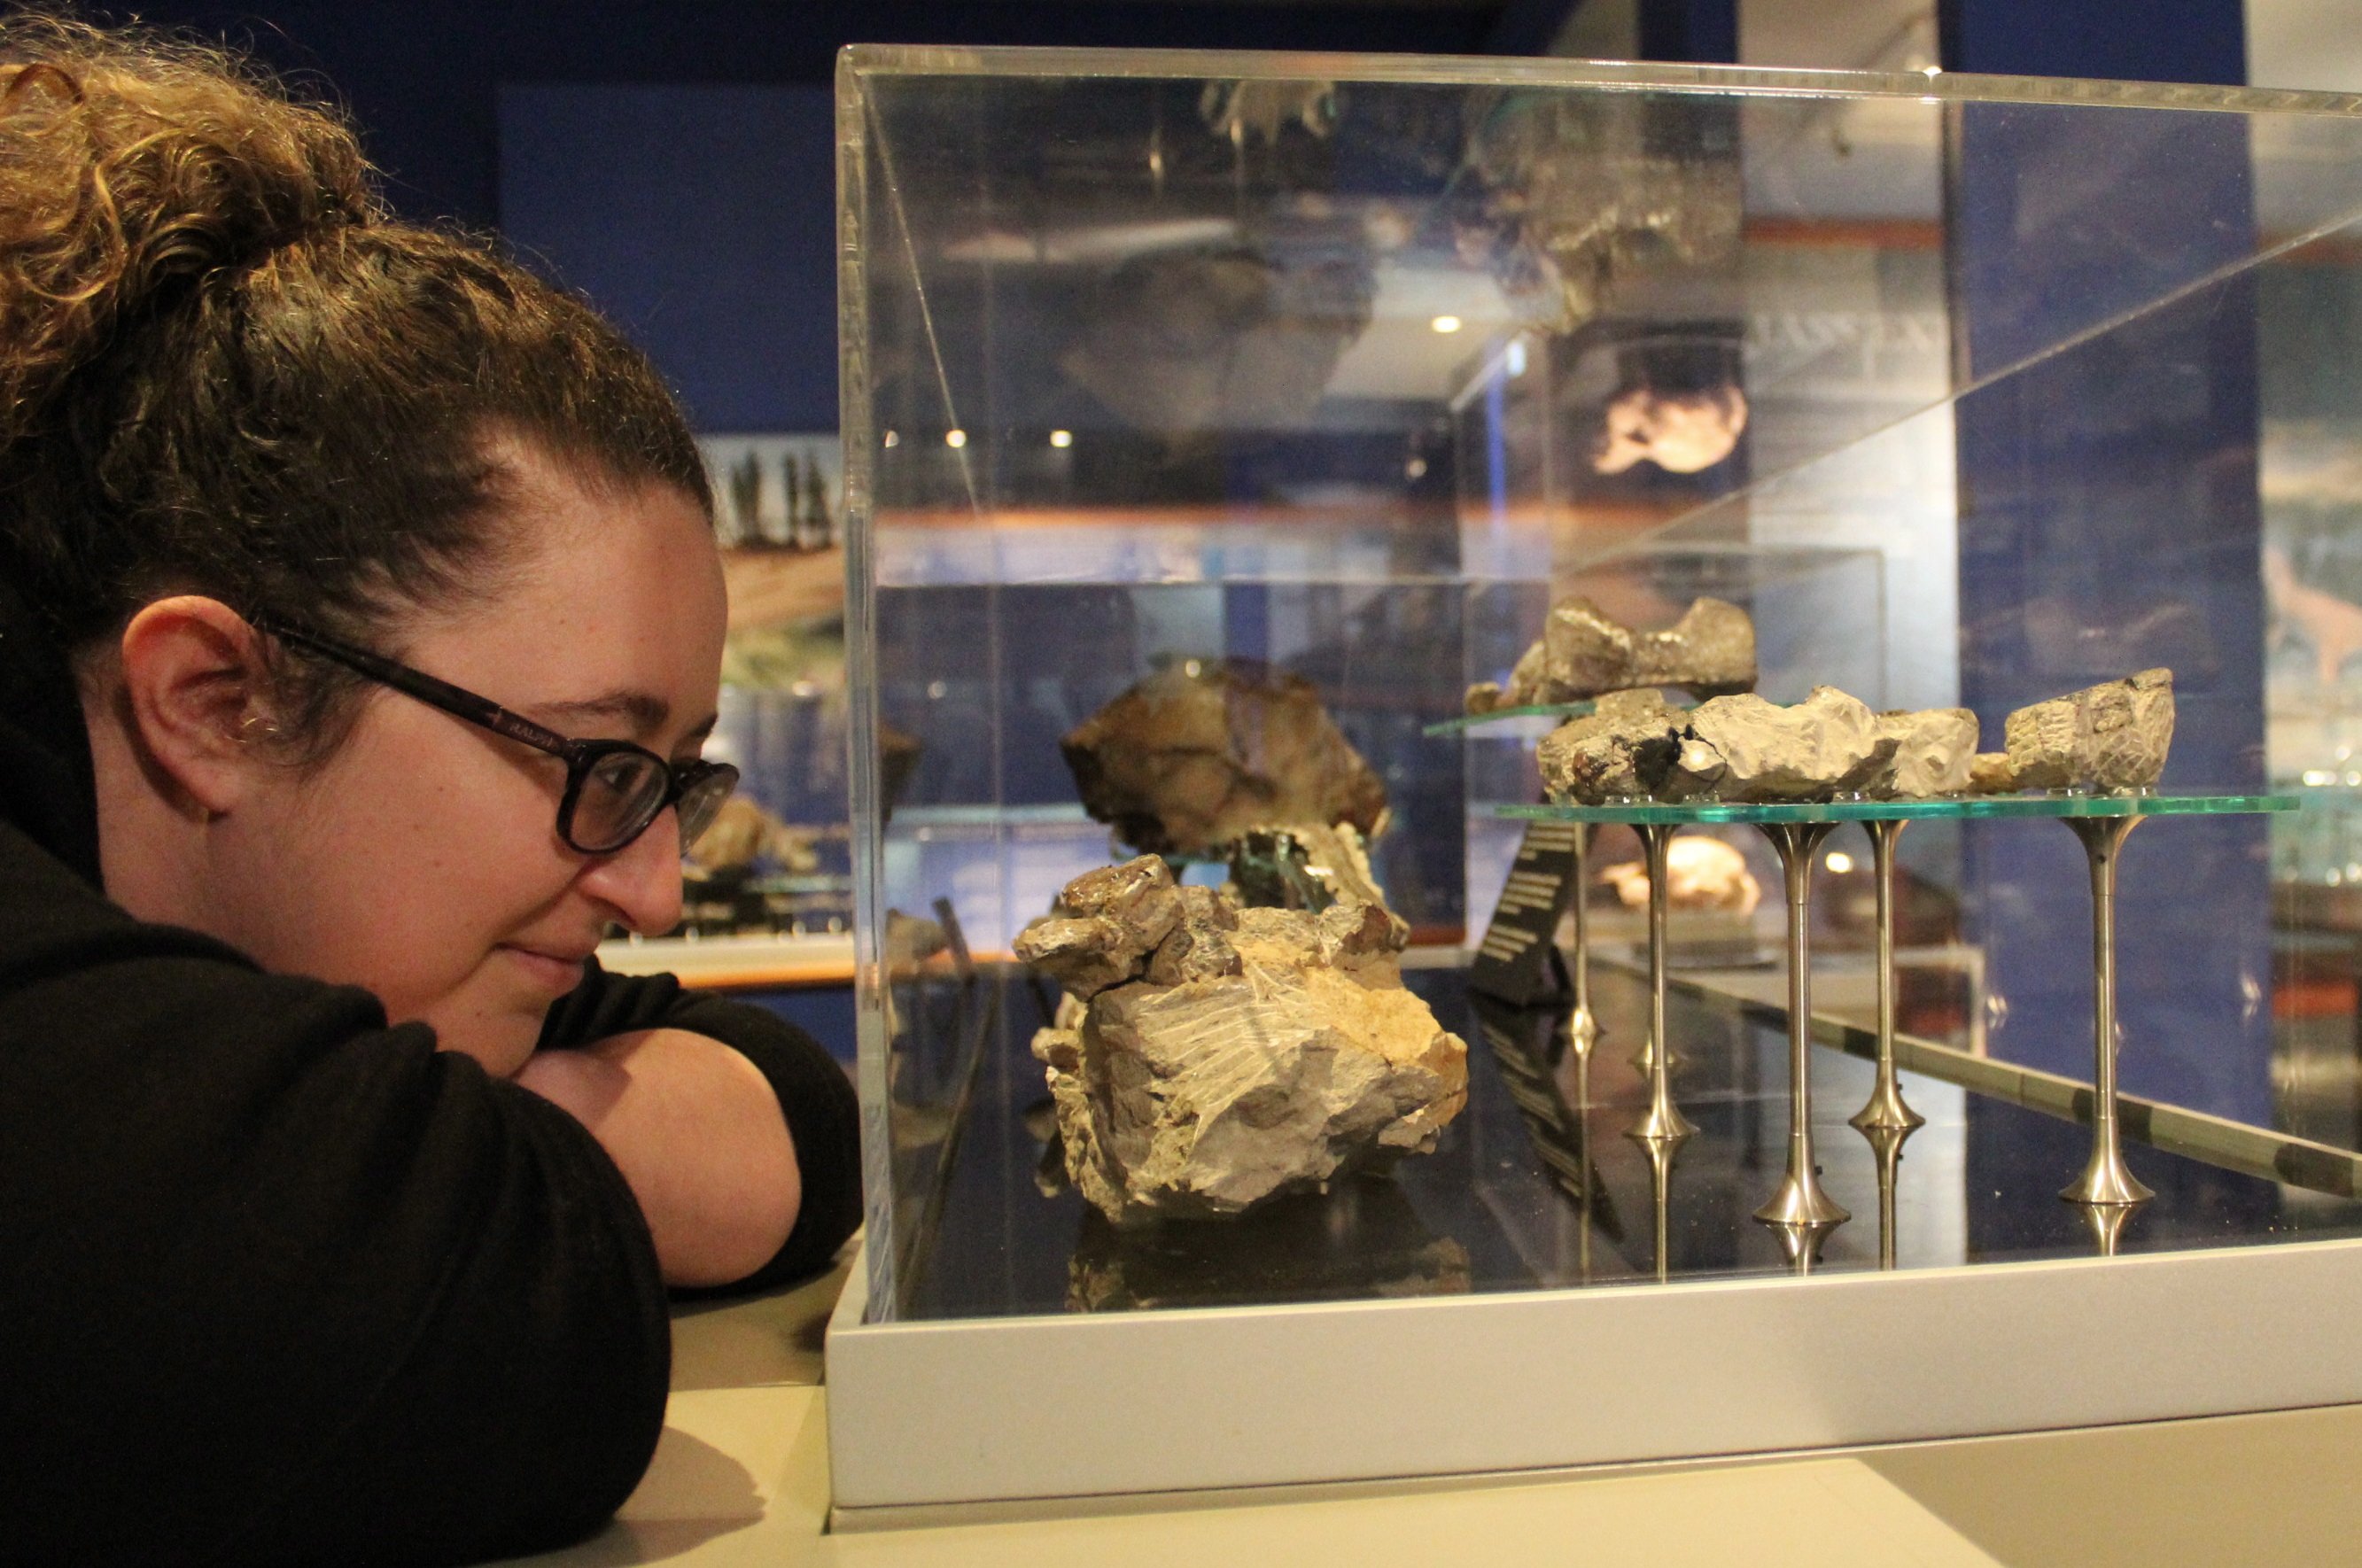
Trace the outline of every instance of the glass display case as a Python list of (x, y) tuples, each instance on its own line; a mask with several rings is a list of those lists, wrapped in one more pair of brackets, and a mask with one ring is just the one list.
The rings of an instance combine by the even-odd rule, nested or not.
[[(2362, 112), (2329, 96), (2092, 83), (1480, 60), (855, 48), (840, 69), (844, 477), (866, 1261), (831, 1331), (830, 1408), (839, 1512), (850, 1523), (1023, 1499), (1548, 1467), (1893, 1441), (2362, 1398), (2342, 1294), (2362, 1286), (2354, 771), (2345, 661), (2362, 647), (2361, 515), (2350, 515), (2362, 225)], [(1310, 695), (1284, 728), (1333, 727), (1384, 790), (1369, 867), (1407, 932), (1403, 981), (1468, 1048), (1466, 1105), (1426, 1154), (1221, 1218), (1114, 1225), (1075, 1192), (1034, 1037), (1060, 1021), (1058, 987), (1013, 951), (1076, 876), (1154, 850), (1185, 889), (1223, 883), (1226, 850), (1106, 805), (1085, 737), (1143, 690), (1212, 680)], [(1691, 811), (1665, 830), (1720, 840), (1722, 893), (1681, 909), (1650, 810), (1545, 808), (1536, 744), (1563, 714), (1467, 716), (1470, 688), (1503, 681), (1569, 595), (1647, 632), (1709, 596), (1749, 613), (1761, 695), (1784, 704), (1835, 685), (1878, 710), (1969, 709), (1992, 752), (2014, 708), (2158, 666), (2171, 668), (2179, 725), (2156, 794), (1820, 812)], [(1521, 987), (1486, 982), (1509, 916), (1540, 922)], [(2098, 1136), (2130, 1185), (2062, 1199)], [(1783, 1223), (1800, 1183), (1849, 1217)]]

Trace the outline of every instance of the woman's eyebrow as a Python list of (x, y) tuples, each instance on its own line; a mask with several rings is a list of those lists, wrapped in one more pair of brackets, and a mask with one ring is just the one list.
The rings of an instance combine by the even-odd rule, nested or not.
[[(565, 733), (568, 725), (594, 725), (620, 721), (636, 741), (645, 743), (664, 732), (672, 710), (663, 698), (645, 691), (624, 690), (591, 698), (539, 704), (535, 711), (553, 728)], [(700, 745), (712, 734), (718, 723), (718, 714), (710, 713), (682, 736), (680, 745)]]
[(661, 733), (670, 716), (670, 705), (661, 697), (641, 690), (621, 690), (584, 699), (549, 701), (534, 705), (536, 713), (547, 716), (552, 727), (564, 732), (568, 724), (622, 722), (637, 739)]

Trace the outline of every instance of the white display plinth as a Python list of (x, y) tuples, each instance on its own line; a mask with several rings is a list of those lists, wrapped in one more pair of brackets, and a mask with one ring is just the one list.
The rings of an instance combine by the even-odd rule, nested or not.
[(866, 1271), (857, 1265), (830, 1325), (826, 1352), (833, 1503), (844, 1526), (911, 1522), (911, 1511), (1140, 1494), (1488, 1473), (1790, 1452), (2362, 1401), (2362, 1317), (2325, 1310), (2275, 1333), (2260, 1327), (2283, 1303), (2350, 1301), (2362, 1295), (2362, 1240), (1790, 1279), (1628, 1286), (1460, 1297), (865, 1324)]

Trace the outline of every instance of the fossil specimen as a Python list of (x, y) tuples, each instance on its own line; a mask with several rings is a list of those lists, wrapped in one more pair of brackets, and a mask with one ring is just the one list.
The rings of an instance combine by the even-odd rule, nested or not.
[(1857, 791), (1895, 755), (1897, 739), (1881, 734), (1878, 719), (1863, 702), (1834, 688), (1818, 687), (1803, 703), (1783, 707), (1749, 693), (1714, 699), (1690, 713), (1674, 763), (1661, 792), (1672, 798), (1756, 801), (1813, 801)]
[(1877, 719), (1878, 735), (1896, 741), (1890, 757), (1861, 787), (1862, 793), (1877, 799), (1926, 799), (1968, 791), (1981, 730), (1974, 713), (1963, 707), (1882, 712)]
[(2154, 668), (2013, 711), (2004, 723), (2007, 755), (2016, 788), (2047, 790), (2081, 788), (2105, 790), (2140, 790), (2155, 785), (2163, 769), (2176, 718), (2170, 670)]
[(1251, 828), (1281, 823), (1351, 824), (1365, 837), (1379, 832), (1386, 815), (1385, 786), (1331, 722), (1310, 682), (1248, 661), (1191, 661), (1168, 668), (1118, 696), (1063, 738), (1060, 744), (1087, 811), (1135, 849), (1159, 854), (1203, 854), (1229, 845)]
[(1562, 724), (1540, 744), (1538, 757), (1543, 781), (1553, 795), (1589, 803), (1654, 795), (1672, 770), (1687, 715), (1670, 707), (1657, 690), (1614, 691), (1600, 697), (1594, 712)]
[(1501, 707), (1572, 702), (1636, 688), (1672, 686), (1705, 697), (1751, 690), (1758, 677), (1753, 624), (1742, 609), (1725, 601), (1704, 597), (1694, 602), (1672, 628), (1651, 633), (1636, 632), (1607, 616), (1587, 599), (1573, 596), (1553, 604), (1546, 619), (1543, 636), (1519, 658), (1505, 689), (1486, 682), (1470, 690), (1467, 710), (1479, 713)]
[(1404, 1153), (1425, 1152), (1466, 1101), (1465, 1047), (1399, 979), (1400, 923), (1380, 906), (1344, 897), (1321, 911), (1241, 907), (1224, 892), (1175, 885), (1162, 861), (1144, 857), (1071, 882), (1054, 912), (1020, 934), (1017, 955), (1055, 977), (1083, 1006), (1035, 1035), (1032, 1050), (1045, 1064), (1071, 1179), (1091, 1204), (1120, 1225), (1161, 1216), (1206, 1217), (1237, 1213), (1278, 1192), (1323, 1188), (1342, 1172), (1383, 1168)]

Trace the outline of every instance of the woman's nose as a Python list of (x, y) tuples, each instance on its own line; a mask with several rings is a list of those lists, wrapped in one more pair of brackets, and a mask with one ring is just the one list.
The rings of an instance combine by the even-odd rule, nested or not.
[(593, 860), (581, 875), (582, 889), (614, 908), (623, 925), (642, 935), (660, 936), (679, 924), (682, 909), (681, 856), (679, 815), (668, 807), (637, 839), (622, 849)]

